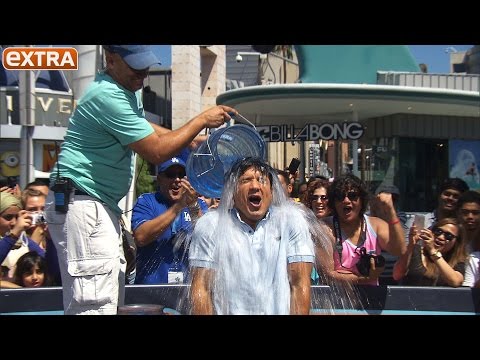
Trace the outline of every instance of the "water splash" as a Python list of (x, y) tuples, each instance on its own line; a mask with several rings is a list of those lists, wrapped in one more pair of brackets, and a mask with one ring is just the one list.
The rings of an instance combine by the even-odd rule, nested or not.
[(312, 292), (312, 310), (317, 309), (322, 309), (322, 314), (335, 314), (335, 310), (348, 310), (352, 309), (359, 310), (364, 310), (358, 288), (351, 283), (332, 279), (327, 273), (325, 266), (327, 261), (333, 261), (333, 255), (334, 247), (332, 239), (329, 235), (330, 231), (327, 225), (322, 221), (317, 219), (313, 211), (302, 205), (301, 208), (302, 213), (308, 225), (310, 233), (315, 244), (316, 256), (315, 268), (319, 276), (318, 285), (324, 285), (329, 286), (330, 291), (326, 293)]
[[(289, 313), (290, 301), (290, 288), (287, 271), (287, 253), (291, 244), (290, 239), (293, 233), (309, 232), (314, 240), (310, 245), (317, 248), (316, 253), (320, 253), (333, 259), (332, 239), (327, 236), (325, 224), (318, 221), (313, 212), (302, 204), (293, 201), (287, 197), (275, 173), (272, 171), (272, 201), (268, 221), (263, 224), (265, 236), (259, 244), (245, 241), (247, 228), (245, 224), (240, 225), (232, 213), (233, 197), (238, 185), (238, 174), (232, 174), (225, 183), (219, 207), (204, 215), (209, 218), (207, 227), (203, 226), (202, 231), (205, 237), (216, 239), (213, 262), (217, 266), (210, 286), (214, 297), (214, 303), (218, 313), (225, 314), (235, 313), (248, 314), (282, 314)], [(320, 308), (327, 314), (334, 314), (334, 309), (360, 309), (361, 305), (356, 288), (350, 284), (333, 281), (327, 276), (319, 262), (318, 271), (320, 278), (320, 284), (330, 286), (330, 291), (321, 295), (312, 292), (312, 310)], [(187, 293), (180, 297), (177, 309), (191, 309), (191, 288), (187, 287)], [(188, 249), (191, 234), (183, 239)], [(232, 298), (241, 299), (240, 304)], [(254, 237), (248, 237), (253, 241)]]

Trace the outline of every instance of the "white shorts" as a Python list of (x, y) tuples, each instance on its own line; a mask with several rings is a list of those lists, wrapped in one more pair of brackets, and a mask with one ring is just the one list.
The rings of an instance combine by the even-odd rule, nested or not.
[(72, 195), (67, 214), (55, 211), (53, 191), (50, 191), (47, 200), (45, 214), (50, 234), (57, 251), (62, 280), (64, 311), (66, 315), (81, 314), (117, 314), (117, 307), (124, 304), (124, 293), (126, 261), (124, 257), (118, 217), (103, 203), (92, 197), (84, 195)]

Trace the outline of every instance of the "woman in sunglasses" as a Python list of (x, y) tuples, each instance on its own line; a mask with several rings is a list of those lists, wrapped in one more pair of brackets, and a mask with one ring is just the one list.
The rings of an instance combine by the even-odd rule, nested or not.
[(399, 258), (394, 267), (393, 276), (395, 280), (400, 281), (402, 285), (419, 286), (444, 286), (457, 287), (461, 286), (464, 279), (465, 265), (467, 254), (463, 240), (461, 236), (462, 232), (462, 225), (454, 218), (445, 218), (433, 224), (432, 229), (417, 229), (415, 225), (410, 228), (409, 235), (409, 243), (407, 247), (407, 252)]
[(301, 200), (304, 205), (308, 208), (312, 210), (317, 218), (320, 219), (331, 215), (331, 211), (328, 205), (328, 201), (327, 190), (330, 185), (329, 180), (317, 179), (310, 182), (307, 187), (307, 190), (304, 197)]
[[(330, 185), (330, 181), (323, 179), (315, 179), (308, 183), (304, 196), (300, 199), (303, 204), (314, 213), (315, 217), (319, 220), (331, 215), (331, 211), (328, 205), (328, 199), (327, 192)], [(320, 277), (315, 267), (312, 270), (311, 276), (312, 284), (317, 285), (320, 283)]]
[(334, 180), (328, 189), (328, 204), (333, 216), (325, 218), (325, 222), (328, 226), (327, 232), (330, 236), (332, 243), (332, 249), (322, 249), (317, 244), (317, 269), (320, 267), (327, 277), (326, 281), (332, 280), (345, 282), (353, 284), (378, 285), (378, 279), (384, 268), (384, 258), (378, 255), (384, 250), (393, 255), (400, 255), (405, 252), (405, 244), (403, 232), (400, 222), (396, 215), (394, 207), (384, 203), (384, 219), (365, 215), (369, 195), (365, 182), (350, 173)]

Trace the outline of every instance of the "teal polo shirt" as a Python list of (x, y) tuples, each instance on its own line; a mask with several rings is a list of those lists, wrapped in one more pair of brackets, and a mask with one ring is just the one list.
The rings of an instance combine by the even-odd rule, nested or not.
[(140, 90), (134, 93), (124, 88), (113, 80), (110, 76), (100, 72), (86, 90), (69, 121), (69, 125), (61, 149), (58, 161), (55, 165), (50, 177), (51, 181), (55, 179), (58, 171), (62, 177), (67, 177), (74, 181), (77, 187), (104, 202), (118, 215), (122, 213), (117, 203), (128, 193), (134, 173), (134, 153), (127, 145), (144, 138), (153, 133), (154, 129), (145, 118)]

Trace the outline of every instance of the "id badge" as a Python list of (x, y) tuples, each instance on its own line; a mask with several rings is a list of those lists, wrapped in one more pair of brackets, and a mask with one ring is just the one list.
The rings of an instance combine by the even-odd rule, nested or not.
[(182, 284), (184, 279), (183, 272), (179, 271), (169, 271), (168, 274), (168, 283), (171, 284)]

